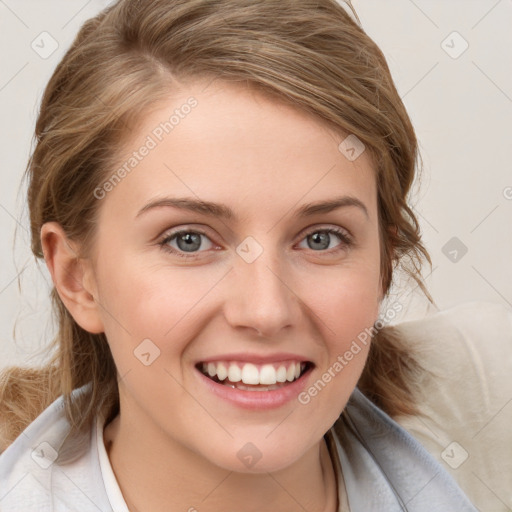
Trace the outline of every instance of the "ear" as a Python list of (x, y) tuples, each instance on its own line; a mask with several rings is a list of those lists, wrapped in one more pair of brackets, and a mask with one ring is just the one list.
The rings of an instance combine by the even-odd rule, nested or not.
[(41, 242), (46, 264), (51, 275), (53, 283), (64, 305), (74, 319), (84, 330), (96, 334), (104, 332), (104, 328), (102, 323), (98, 304), (96, 299), (97, 293), (93, 269), (90, 261), (78, 256), (77, 246), (69, 240), (61, 226), (55, 222), (48, 222), (43, 225), (41, 231)]

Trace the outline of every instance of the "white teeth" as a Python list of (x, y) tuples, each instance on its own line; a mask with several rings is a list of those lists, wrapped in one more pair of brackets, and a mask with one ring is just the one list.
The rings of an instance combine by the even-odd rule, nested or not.
[(220, 381), (225, 380), (228, 375), (228, 371), (226, 366), (222, 363), (219, 363), (217, 366), (217, 376)]
[(259, 380), (259, 384), (268, 385), (276, 384), (276, 372), (273, 366), (268, 363), (261, 368), (260, 373)]
[(230, 364), (229, 366), (228, 375), (228, 379), (232, 382), (238, 382), (242, 380), (242, 372), (238, 365), (234, 364)]
[(243, 367), (241, 372), (242, 382), (245, 384), (250, 384), (255, 385), (260, 384), (259, 373), (258, 368), (254, 365), (250, 363), (246, 363)]
[(201, 367), (204, 374), (208, 375), (212, 378), (216, 376), (220, 382), (227, 380), (227, 384), (232, 383), (240, 383), (238, 387), (242, 389), (244, 384), (252, 386), (258, 385), (263, 389), (271, 390), (278, 384), (295, 381), (299, 377), (306, 364), (298, 362), (289, 362), (281, 364), (277, 367), (273, 364), (265, 364), (260, 366), (250, 363), (245, 363), (220, 361), (216, 362), (202, 363)]
[(276, 381), (281, 383), (286, 382), (287, 378), (287, 371), (285, 366), (281, 365), (278, 369), (276, 373)]

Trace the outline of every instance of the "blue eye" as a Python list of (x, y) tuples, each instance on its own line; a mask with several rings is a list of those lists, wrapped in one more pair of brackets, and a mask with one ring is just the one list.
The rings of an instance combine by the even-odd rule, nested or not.
[[(210, 239), (204, 232), (195, 230), (180, 230), (169, 234), (159, 242), (159, 246), (164, 250), (170, 253), (186, 258), (196, 258), (205, 250), (211, 249), (214, 245)], [(340, 241), (329, 254), (349, 248), (354, 244), (350, 234), (344, 230), (337, 228), (326, 228), (324, 229), (315, 229), (305, 234), (301, 242), (307, 242), (307, 247), (315, 252), (325, 252), (333, 247), (331, 244), (334, 234)], [(203, 242), (203, 237), (206, 242), (206, 248)]]
[(316, 229), (306, 234), (304, 239), (310, 249), (314, 249), (317, 253), (316, 249), (323, 251), (328, 249), (332, 249), (331, 242), (334, 234), (342, 242), (336, 247), (336, 251), (342, 248), (349, 248), (352, 244), (352, 238), (346, 231), (336, 228), (327, 228), (325, 229)]
[[(194, 257), (198, 249), (203, 245), (202, 241), (202, 237), (206, 238), (211, 246), (205, 248), (210, 249), (213, 245), (212, 243), (205, 233), (199, 231), (185, 230), (179, 231), (169, 235), (162, 240), (159, 245), (165, 250), (178, 255), (186, 257)], [(172, 242), (176, 242), (177, 248), (171, 245)], [(190, 256), (186, 253), (191, 253)]]

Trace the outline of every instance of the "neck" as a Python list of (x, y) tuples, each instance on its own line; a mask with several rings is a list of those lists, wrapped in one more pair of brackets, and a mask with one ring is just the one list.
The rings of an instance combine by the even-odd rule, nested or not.
[(277, 510), (289, 512), (337, 512), (338, 491), (335, 474), (326, 443), (323, 439), (289, 467), (278, 471), (254, 474), (232, 472), (219, 467), (170, 439), (160, 439), (162, 434), (140, 436), (133, 427), (133, 422), (125, 424), (120, 414), (104, 429), (104, 441), (111, 464), (122, 493), (131, 512), (156, 512), (174, 510), (206, 512), (222, 510), (252, 510), (262, 512), (273, 512)]

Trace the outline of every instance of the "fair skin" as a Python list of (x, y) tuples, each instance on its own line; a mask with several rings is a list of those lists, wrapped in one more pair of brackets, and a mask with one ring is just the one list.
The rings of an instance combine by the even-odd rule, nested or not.
[[(376, 186), (373, 167), (366, 151), (352, 163), (337, 148), (344, 138), (317, 119), (246, 88), (216, 81), (205, 89), (205, 84), (189, 83), (143, 119), (126, 144), (126, 156), (141, 147), (155, 128), (193, 95), (199, 104), (101, 201), (94, 243), (88, 258), (75, 262), (76, 248), (55, 223), (46, 223), (41, 232), (45, 257), (59, 294), (76, 321), (86, 330), (105, 333), (119, 373), (120, 413), (104, 430), (112, 466), (130, 510), (158, 512), (171, 510), (310, 511), (336, 511), (337, 493), (334, 474), (323, 437), (341, 413), (363, 369), (369, 347), (364, 348), (307, 404), (299, 403), (297, 393), (309, 389), (346, 352), (357, 335), (376, 321), (382, 297)], [(248, 391), (256, 404), (245, 406), (212, 390), (212, 386), (238, 394), (242, 391), (215, 384), (198, 370), (196, 364), (227, 359), (235, 354), (237, 358), (271, 358), (279, 367), (279, 358), (307, 361), (306, 373), (296, 381), (293, 397), (273, 406), (257, 407), (258, 397), (275, 391)], [(229, 218), (162, 205), (140, 211), (149, 203), (162, 198), (187, 198), (225, 204), (236, 216)], [(301, 218), (296, 212), (305, 205), (341, 197), (355, 197), (365, 208), (353, 204)], [(256, 240), (263, 252), (249, 264), (236, 249), (248, 236)], [(146, 366), (133, 353), (145, 338), (151, 340), (144, 353), (160, 355)], [(242, 461), (239, 452), (243, 448), (261, 456), (254, 465)], [(181, 229), (192, 234), (192, 244), (169, 237)], [(335, 233), (325, 234), (325, 229), (338, 229), (351, 235), (353, 243), (349, 245)]]

